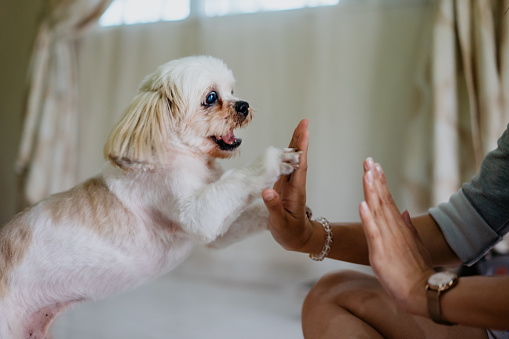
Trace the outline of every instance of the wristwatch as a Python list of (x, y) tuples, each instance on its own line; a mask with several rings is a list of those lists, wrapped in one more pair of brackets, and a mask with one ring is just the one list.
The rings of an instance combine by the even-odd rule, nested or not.
[(426, 286), (426, 291), (428, 302), (428, 312), (432, 320), (436, 323), (446, 325), (454, 325), (456, 324), (446, 321), (442, 316), (440, 304), (440, 296), (451, 289), (458, 284), (458, 279), (457, 275), (454, 272), (444, 271), (443, 272), (439, 272), (432, 275), (428, 278)]

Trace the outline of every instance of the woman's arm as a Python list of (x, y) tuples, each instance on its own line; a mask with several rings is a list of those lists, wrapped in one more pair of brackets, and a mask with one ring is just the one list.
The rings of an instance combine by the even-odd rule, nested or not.
[(483, 327), (492, 329), (509, 330), (509, 276), (474, 276), (470, 277), (460, 277), (456, 287), (441, 296), (441, 309), (443, 317), (450, 322), (478, 327)]
[[(330, 223), (333, 235), (333, 240), (330, 252), (327, 257), (333, 259), (364, 265), (369, 265), (369, 254), (365, 234), (361, 223)], [(430, 214), (424, 214), (411, 219), (421, 239), (431, 255), (434, 266), (460, 265), (460, 261), (448, 245), (444, 238), (440, 229)], [(298, 252), (319, 254), (323, 248), (326, 235), (325, 231), (320, 223), (316, 221), (311, 221), (309, 226), (311, 235), (308, 241), (298, 248), (290, 249)]]

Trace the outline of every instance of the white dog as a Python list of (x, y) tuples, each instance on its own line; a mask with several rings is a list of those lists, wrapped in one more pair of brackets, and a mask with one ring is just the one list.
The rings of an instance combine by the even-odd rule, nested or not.
[(137, 286), (168, 271), (184, 260), (198, 243), (226, 245), (254, 231), (267, 228), (268, 213), (262, 203), (254, 201), (264, 189), (272, 186), (281, 174), (289, 174), (298, 166), (299, 152), (270, 148), (249, 167), (223, 172), (215, 159), (231, 157), (242, 141), (234, 135), (234, 129), (244, 126), (251, 120), (252, 110), (246, 102), (233, 96), (233, 73), (219, 60), (205, 55), (175, 60), (161, 66), (143, 81), (137, 95), (109, 136), (104, 151), (107, 162), (99, 175), (66, 192), (51, 196), (18, 215), (0, 230), (0, 339), (35, 338), (49, 338), (49, 326), (56, 316), (67, 307), (82, 301), (99, 299)]

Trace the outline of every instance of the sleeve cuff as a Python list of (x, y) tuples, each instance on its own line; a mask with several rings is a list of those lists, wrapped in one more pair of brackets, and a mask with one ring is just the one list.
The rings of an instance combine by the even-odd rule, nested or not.
[(449, 203), (443, 203), (436, 207), (429, 209), (429, 213), (437, 223), (449, 245), (463, 263), (469, 266), (472, 265), (480, 259), (494, 246), (503, 238), (490, 227), (471, 205), (461, 190), (450, 197)]

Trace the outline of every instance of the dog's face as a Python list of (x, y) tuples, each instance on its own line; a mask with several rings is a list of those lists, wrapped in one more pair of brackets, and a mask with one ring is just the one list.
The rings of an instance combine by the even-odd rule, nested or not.
[(180, 92), (178, 100), (169, 100), (170, 110), (179, 117), (171, 127), (173, 135), (178, 135), (178, 140), (195, 152), (199, 152), (215, 158), (226, 158), (233, 155), (243, 141), (234, 134), (235, 129), (245, 126), (252, 119), (252, 110), (247, 102), (234, 96), (234, 79), (232, 73), (221, 60), (210, 57), (189, 57), (172, 62), (162, 67), (161, 72), (168, 77), (167, 84), (173, 84)]
[(130, 168), (134, 167), (153, 168), (163, 165), (173, 148), (184, 149), (203, 156), (218, 158), (227, 158), (233, 155), (241, 143), (241, 139), (235, 136), (234, 130), (246, 125), (252, 119), (252, 109), (247, 102), (234, 97), (234, 79), (232, 73), (221, 60), (206, 56), (197, 56), (175, 60), (161, 66), (156, 71), (145, 78), (140, 87), (139, 93), (125, 112), (123, 117), (109, 136), (105, 149), (105, 156), (121, 167)]

